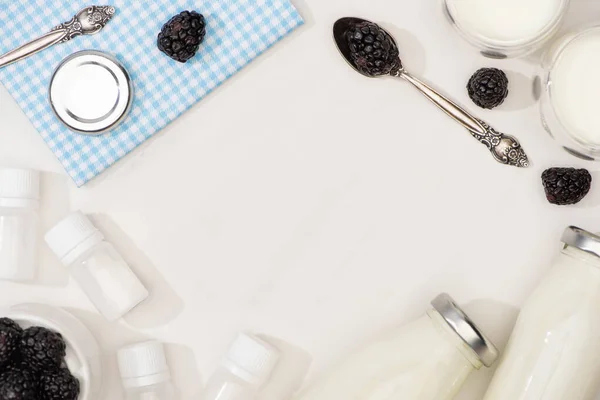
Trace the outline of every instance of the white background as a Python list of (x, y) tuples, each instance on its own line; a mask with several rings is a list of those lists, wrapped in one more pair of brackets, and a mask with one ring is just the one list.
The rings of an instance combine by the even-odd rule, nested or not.
[[(42, 217), (44, 230), (76, 208), (92, 214), (96, 223), (124, 255), (153, 292), (153, 298), (121, 323), (109, 324), (103, 320), (45, 247), (42, 251), (39, 286), (0, 283), (0, 305), (39, 301), (67, 308), (91, 326), (106, 350), (109, 366), (114, 370), (113, 352), (118, 346), (143, 338), (158, 338), (168, 342), (172, 366), (184, 399), (193, 398), (239, 329), (268, 334), (284, 349), (286, 370), (277, 381), (281, 387), (302, 377), (311, 359), (310, 376), (315, 376), (350, 349), (422, 314), (432, 298), (442, 291), (452, 294), (499, 345), (504, 345), (519, 308), (558, 254), (561, 231), (569, 224), (600, 231), (600, 187), (596, 187), (580, 206), (561, 208), (546, 204), (539, 176), (545, 168), (553, 166), (586, 166), (600, 180), (599, 164), (581, 162), (563, 153), (541, 127), (538, 110), (531, 94), (531, 81), (536, 71), (535, 60), (488, 61), (459, 39), (444, 20), (438, 0), (295, 0), (307, 24), (239, 74), (141, 148), (81, 190), (74, 187), (34, 129), (4, 89), (0, 89), (0, 161), (1, 165), (37, 168), (44, 171)], [(527, 170), (497, 165), (487, 150), (406, 84), (392, 79), (370, 80), (355, 74), (339, 56), (331, 39), (332, 22), (345, 15), (363, 16), (382, 23), (397, 37), (406, 68), (443, 89), (501, 131), (518, 136), (534, 164)], [(496, 66), (508, 71), (512, 91), (505, 105), (494, 111), (479, 111), (467, 98), (465, 85), (472, 72), (483, 66)], [(567, 24), (600, 21), (600, 2), (575, 0)], [(474, 374), (460, 400), (479, 400), (483, 395), (489, 371)], [(112, 375), (107, 398), (119, 399), (117, 381)], [(283, 400), (275, 390), (263, 398)]]

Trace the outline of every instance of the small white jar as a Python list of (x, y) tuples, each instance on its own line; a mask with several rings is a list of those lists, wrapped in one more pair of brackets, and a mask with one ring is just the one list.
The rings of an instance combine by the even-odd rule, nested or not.
[(40, 182), (39, 172), (30, 170), (1, 168), (0, 173), (0, 279), (21, 282), (27, 282), (35, 279), (38, 261), (38, 245), (39, 225), (38, 210), (39, 206)]
[(471, 373), (484, 365), (488, 367), (494, 363), (498, 356), (496, 348), (446, 293), (433, 300), (431, 309), (421, 318), (403, 327), (396, 333), (378, 341), (352, 355), (331, 373), (301, 393), (297, 400), (330, 400), (334, 399), (355, 400), (450, 400), (456, 396)]
[(280, 354), (278, 349), (254, 336), (241, 333), (230, 348), (226, 356), (210, 379), (201, 400), (253, 400), (259, 391), (268, 381), (279, 360)]
[(600, 388), (600, 237), (575, 227), (569, 227), (562, 236), (564, 248), (549, 273), (527, 301), (520, 314), (498, 369), (484, 399), (489, 400), (519, 399), (524, 400), (593, 400)]
[(171, 375), (165, 353), (164, 345), (161, 342), (153, 341), (126, 346), (118, 351), (118, 364), (123, 386), (126, 390), (126, 400), (175, 400), (175, 393), (171, 381)]
[(111, 321), (121, 318), (147, 298), (149, 294), (147, 290), (112, 244), (104, 241), (104, 236), (82, 212), (75, 212), (60, 222), (46, 234), (45, 239), (48, 245), (66, 266), (70, 267), (71, 274), (101, 314)]

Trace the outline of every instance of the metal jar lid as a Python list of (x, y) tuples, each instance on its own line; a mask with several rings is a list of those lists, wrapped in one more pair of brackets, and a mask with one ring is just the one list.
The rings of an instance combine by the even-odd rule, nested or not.
[(451, 328), (463, 341), (468, 346), (472, 349), (486, 367), (492, 366), (499, 356), (499, 352), (492, 342), (486, 337), (476, 325), (456, 303), (449, 295), (444, 293), (436, 297), (431, 303), (434, 309), (438, 312)]
[(577, 248), (583, 251), (591, 254), (600, 258), (600, 236), (596, 235), (574, 226), (571, 226), (566, 228), (562, 236), (561, 240), (565, 245)]
[(113, 56), (97, 51), (87, 50), (75, 53), (63, 60), (55, 71), (50, 84), (49, 96), (53, 111), (62, 123), (72, 130), (87, 135), (98, 135), (113, 129), (121, 123), (131, 108), (133, 96), (133, 86), (129, 75), (125, 69)]

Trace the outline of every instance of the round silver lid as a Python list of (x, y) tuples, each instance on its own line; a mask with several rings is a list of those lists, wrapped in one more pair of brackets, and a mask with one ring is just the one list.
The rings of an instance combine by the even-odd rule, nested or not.
[(49, 93), (51, 105), (56, 116), (69, 128), (79, 133), (90, 135), (97, 135), (113, 129), (121, 123), (130, 109), (133, 97), (133, 88), (131, 80), (126, 70), (115, 58), (107, 54), (97, 51), (86, 50), (71, 55), (61, 62), (51, 80)]
[(464, 342), (468, 346), (474, 351), (481, 361), (486, 367), (490, 367), (497, 360), (499, 353), (497, 349), (494, 345), (456, 303), (449, 295), (444, 293), (436, 297), (431, 303), (433, 307)]
[(596, 235), (574, 226), (566, 228), (562, 236), (561, 240), (565, 245), (574, 247), (591, 254), (600, 257), (600, 236)]

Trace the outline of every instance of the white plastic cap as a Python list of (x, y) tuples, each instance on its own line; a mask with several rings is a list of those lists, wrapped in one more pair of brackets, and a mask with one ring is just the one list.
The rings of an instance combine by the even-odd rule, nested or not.
[(45, 240), (50, 248), (65, 265), (73, 263), (77, 258), (96, 245), (104, 240), (104, 236), (82, 212), (77, 211), (64, 219), (52, 228), (45, 236)]
[(162, 343), (157, 341), (151, 341), (125, 347), (119, 350), (117, 355), (119, 368), (124, 388), (136, 388), (159, 384), (168, 382), (171, 378), (170, 371), (167, 362), (164, 347)]
[(39, 199), (40, 195), (40, 175), (38, 171), (22, 169), (0, 168), (0, 206), (11, 207), (25, 207), (35, 205)]
[(270, 377), (276, 365), (279, 360), (280, 354), (278, 349), (258, 338), (254, 336), (243, 333), (239, 335), (230, 348), (225, 358), (222, 362), (222, 366), (241, 379), (257, 386), (262, 386)]

